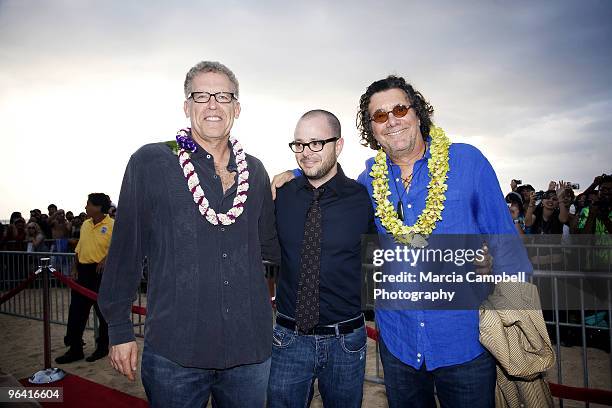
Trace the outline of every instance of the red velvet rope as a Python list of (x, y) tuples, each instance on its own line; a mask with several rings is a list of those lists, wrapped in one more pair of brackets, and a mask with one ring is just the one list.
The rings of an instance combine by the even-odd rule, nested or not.
[(366, 325), (367, 336), (371, 339), (377, 342), (379, 338), (379, 334), (378, 330)]
[(586, 402), (607, 405), (612, 405), (612, 391), (598, 389), (574, 387), (553, 383), (549, 383), (549, 387), (553, 396), (558, 398), (567, 399)]
[[(97, 293), (78, 284), (72, 279), (67, 277), (54, 270), (53, 275), (72, 289), (76, 291), (86, 297), (92, 300), (97, 301)], [(139, 306), (132, 305), (132, 312), (141, 315), (146, 315), (146, 308)]]
[[(548, 383), (552, 396), (558, 398), (607, 405), (612, 405), (612, 391), (597, 389), (573, 387), (554, 383)], [(368, 337), (375, 341), (379, 339), (379, 331), (366, 325), (366, 327)]]
[(23, 282), (13, 289), (0, 297), (0, 305), (4, 303), (16, 295), (27, 287), (36, 277), (35, 273), (31, 273)]

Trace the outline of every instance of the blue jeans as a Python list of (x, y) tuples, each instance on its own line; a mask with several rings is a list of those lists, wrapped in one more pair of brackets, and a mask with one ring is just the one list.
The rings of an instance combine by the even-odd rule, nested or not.
[(493, 408), (495, 404), (496, 362), (487, 350), (475, 359), (462, 364), (438, 368), (428, 372), (424, 363), (418, 370), (402, 362), (389, 351), (380, 336), (379, 341), (381, 360), (383, 365), (386, 391), (389, 408), (409, 407), (420, 408), (435, 408), (434, 385), (436, 390), (438, 399), (442, 408)]
[(261, 363), (245, 365), (221, 370), (184, 367), (153, 352), (145, 343), (142, 356), (141, 373), (142, 381), (151, 407), (169, 408), (180, 407), (205, 407), (211, 393), (215, 402), (215, 406), (222, 408), (231, 407), (264, 407), (270, 367), (270, 358)]
[(310, 389), (316, 377), (318, 381), (318, 386), (325, 408), (344, 407), (361, 407), (366, 358), (366, 345), (367, 337), (365, 327), (358, 328), (351, 333), (343, 335), (302, 335), (278, 325), (274, 325), (272, 359), (268, 391), (268, 408), (297, 407), (302, 408), (308, 406)]

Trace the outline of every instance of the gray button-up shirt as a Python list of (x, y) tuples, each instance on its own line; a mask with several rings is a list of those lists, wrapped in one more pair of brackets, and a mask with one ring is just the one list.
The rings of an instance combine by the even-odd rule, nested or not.
[[(262, 162), (247, 154), (249, 190), (243, 213), (229, 226), (211, 224), (201, 215), (188, 187), (177, 157), (165, 143), (144, 145), (130, 157), (123, 180), (114, 231), (100, 290), (99, 305), (108, 323), (111, 346), (134, 340), (130, 311), (141, 278), (143, 257), (147, 257), (149, 261), (145, 341), (153, 351), (183, 366), (218, 369), (265, 361), (271, 354), (271, 308), (261, 258), (279, 263), (280, 258), (269, 179)], [(223, 194), (221, 181), (214, 171), (214, 157), (199, 146), (191, 158), (205, 195), (215, 211), (226, 213), (232, 206), (236, 191), (236, 184)], [(228, 165), (229, 171), (237, 171), (233, 152)]]

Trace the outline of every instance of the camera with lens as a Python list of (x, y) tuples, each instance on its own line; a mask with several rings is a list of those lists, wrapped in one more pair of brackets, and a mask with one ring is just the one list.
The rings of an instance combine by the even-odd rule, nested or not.
[(545, 198), (546, 192), (544, 191), (539, 191), (535, 193), (534, 197), (536, 201), (539, 201)]

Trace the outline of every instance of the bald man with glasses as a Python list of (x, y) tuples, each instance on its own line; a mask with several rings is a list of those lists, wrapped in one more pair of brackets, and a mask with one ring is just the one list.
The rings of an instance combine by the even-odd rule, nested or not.
[(273, 334), (272, 364), (268, 392), (268, 407), (304, 407), (308, 402), (316, 378), (324, 406), (361, 407), (367, 338), (361, 306), (361, 235), (376, 232), (372, 207), (367, 191), (363, 186), (345, 176), (337, 160), (343, 146), (340, 123), (333, 113), (322, 110), (314, 110), (303, 114), (296, 127), (293, 140), (289, 145), (303, 174), (277, 190), (275, 203), (278, 235), (281, 248), (281, 266), (276, 298), (278, 312)]

